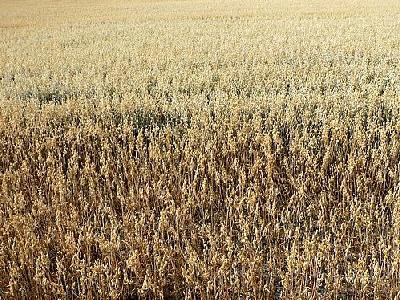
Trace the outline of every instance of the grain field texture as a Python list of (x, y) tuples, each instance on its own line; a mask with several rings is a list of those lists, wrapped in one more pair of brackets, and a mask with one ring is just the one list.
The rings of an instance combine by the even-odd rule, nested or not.
[(291, 0), (241, 1), (233, 0), (153, 1), (123, 0), (101, 1), (1, 0), (0, 5), (0, 299), (400, 299), (400, 2), (387, 0)]

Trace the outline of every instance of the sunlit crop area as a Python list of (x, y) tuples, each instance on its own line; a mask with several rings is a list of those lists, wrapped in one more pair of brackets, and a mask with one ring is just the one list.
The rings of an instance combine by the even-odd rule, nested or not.
[(0, 299), (398, 299), (400, 292), (400, 1), (359, 0), (173, 1), (100, 1), (1, 0), (0, 5)]

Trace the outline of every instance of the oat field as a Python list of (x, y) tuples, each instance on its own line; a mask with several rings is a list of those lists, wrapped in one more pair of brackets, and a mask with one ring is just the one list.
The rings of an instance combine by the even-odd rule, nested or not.
[(0, 299), (400, 299), (400, 2), (396, 0), (272, 0), (256, 1), (218, 0), (110, 1), (0, 0)]

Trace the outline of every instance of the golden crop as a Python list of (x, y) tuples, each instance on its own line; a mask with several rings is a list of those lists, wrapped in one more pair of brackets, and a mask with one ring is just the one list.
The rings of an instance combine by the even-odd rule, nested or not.
[(399, 1), (357, 0), (209, 1), (98, 1), (2, 0), (0, 4), (0, 299), (384, 299), (398, 299), (400, 292), (400, 6)]

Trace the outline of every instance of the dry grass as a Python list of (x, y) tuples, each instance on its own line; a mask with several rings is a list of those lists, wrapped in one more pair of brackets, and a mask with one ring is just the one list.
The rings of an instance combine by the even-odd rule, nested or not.
[(90, 1), (7, 1), (0, 1), (0, 299), (151, 299), (155, 298), (182, 299), (396, 299), (400, 292), (400, 168), (400, 7), (398, 1), (262, 1), (249, 4), (239, 1)]

